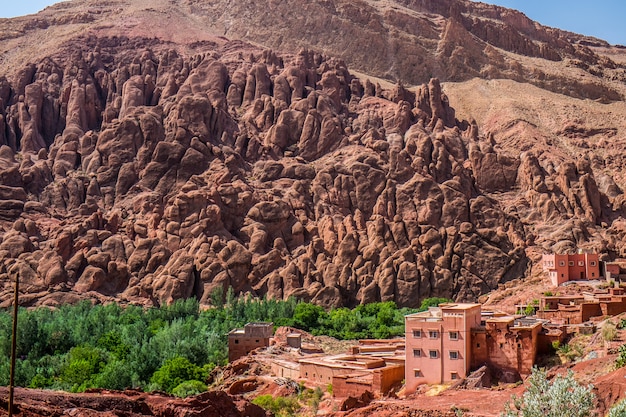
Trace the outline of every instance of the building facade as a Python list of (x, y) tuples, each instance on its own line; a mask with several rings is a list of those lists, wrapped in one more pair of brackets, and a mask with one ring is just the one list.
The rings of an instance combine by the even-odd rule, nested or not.
[(270, 344), (270, 340), (273, 334), (273, 323), (258, 322), (246, 324), (243, 329), (235, 329), (229, 332), (228, 337), (228, 352), (229, 362), (233, 361), (247, 355), (255, 349), (262, 347), (268, 347)]
[(568, 281), (577, 280), (593, 280), (598, 279), (602, 276), (600, 271), (599, 258), (598, 254), (594, 253), (578, 253), (576, 254), (544, 254), (542, 257), (542, 265), (544, 270), (548, 275), (553, 285), (558, 286)]
[(406, 357), (405, 372), (406, 392), (410, 393), (415, 391), (420, 384), (440, 384), (449, 382), (468, 376), (472, 360), (471, 329), (481, 327), (481, 304), (462, 304), (450, 303), (431, 308), (427, 311), (405, 316), (405, 333)]

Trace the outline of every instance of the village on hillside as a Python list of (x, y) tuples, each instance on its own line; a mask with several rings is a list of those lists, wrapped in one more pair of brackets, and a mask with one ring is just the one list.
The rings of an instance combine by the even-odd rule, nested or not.
[[(450, 387), (488, 388), (495, 384), (515, 384), (529, 375), (538, 363), (552, 356), (574, 336), (595, 334), (599, 323), (626, 312), (626, 293), (620, 285), (623, 268), (619, 262), (602, 262), (596, 253), (579, 253), (570, 255), (543, 255), (541, 267), (557, 291), (545, 291), (543, 296), (531, 303), (516, 306), (516, 312), (510, 313), (476, 303), (445, 303), (422, 312), (405, 315), (405, 339), (358, 340), (341, 353), (329, 353), (313, 342), (313, 338), (305, 332), (292, 328), (279, 328), (275, 335), (272, 323), (249, 323), (242, 329), (233, 329), (228, 336), (229, 362), (234, 363), (251, 355), (258, 361), (266, 363), (274, 378), (297, 381), (307, 386), (322, 387), (338, 399), (408, 398), (433, 386), (442, 385)], [(558, 290), (576, 283), (597, 283), (595, 290), (561, 294)], [(595, 352), (595, 357), (616, 351), (615, 344), (605, 343), (604, 352)], [(245, 392), (244, 384), (238, 384), (237, 393)]]

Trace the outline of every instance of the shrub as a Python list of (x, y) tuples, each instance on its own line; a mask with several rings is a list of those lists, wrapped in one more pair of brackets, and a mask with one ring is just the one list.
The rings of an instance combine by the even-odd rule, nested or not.
[(172, 390), (172, 394), (178, 397), (184, 398), (204, 392), (207, 390), (207, 386), (203, 382), (196, 380), (186, 381), (181, 383)]
[(268, 394), (259, 396), (252, 401), (255, 404), (271, 412), (277, 416), (294, 416), (295, 414), (301, 407), (297, 399), (290, 397), (278, 397), (274, 398), (273, 396)]
[(528, 382), (528, 388), (521, 398), (513, 397), (514, 410), (508, 402), (505, 407), (504, 417), (585, 417), (591, 415), (595, 396), (592, 391), (594, 386), (582, 386), (574, 379), (573, 372), (569, 371), (565, 376), (558, 375), (551, 383), (548, 379), (545, 371), (534, 368)]
[(618, 355), (616, 359), (616, 367), (619, 368), (626, 366), (626, 344), (622, 345), (618, 348)]
[(162, 390), (172, 394), (174, 389), (184, 382), (189, 381), (206, 379), (207, 373), (204, 369), (190, 362), (187, 358), (181, 357), (175, 357), (175, 358), (167, 360), (164, 365), (155, 372), (151, 379), (154, 388)]
[(603, 327), (602, 330), (602, 336), (603, 340), (608, 341), (614, 341), (617, 335), (617, 329), (615, 325), (611, 322), (606, 322)]

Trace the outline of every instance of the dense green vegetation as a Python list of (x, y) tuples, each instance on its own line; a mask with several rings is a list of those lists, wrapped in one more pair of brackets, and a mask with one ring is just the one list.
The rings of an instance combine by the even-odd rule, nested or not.
[[(227, 362), (227, 332), (250, 321), (271, 321), (277, 326), (293, 326), (317, 334), (326, 334), (340, 339), (385, 338), (404, 335), (404, 315), (416, 310), (398, 309), (392, 301), (359, 306), (354, 309), (340, 308), (326, 312), (321, 307), (292, 300), (285, 301), (240, 299), (229, 293), (225, 298), (217, 293), (213, 299), (215, 307), (202, 312), (196, 299), (179, 301), (170, 306), (146, 309), (135, 306), (121, 307), (115, 304), (93, 306), (89, 301), (56, 309), (40, 308), (32, 310), (21, 309), (18, 325), (16, 384), (25, 387), (58, 389), (78, 392), (97, 387), (115, 389), (138, 387), (150, 390), (159, 389), (182, 396), (202, 390), (207, 376), (214, 366)], [(0, 385), (8, 385), (11, 335), (11, 316), (8, 311), (0, 312)], [(429, 305), (444, 300), (424, 300)]]

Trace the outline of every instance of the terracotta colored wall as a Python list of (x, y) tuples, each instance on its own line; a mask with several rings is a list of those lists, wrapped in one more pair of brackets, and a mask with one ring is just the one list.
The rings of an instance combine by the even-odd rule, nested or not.
[(489, 357), (487, 343), (487, 335), (485, 331), (478, 331), (472, 333), (472, 354), (471, 369), (476, 369), (488, 363)]
[(354, 397), (358, 397), (366, 391), (372, 392), (372, 387), (370, 384), (362, 382), (357, 382), (353, 380), (349, 380), (349, 378), (345, 376), (336, 376), (332, 378), (333, 393), (333, 397), (345, 398), (350, 396)]
[(588, 321), (591, 317), (595, 317), (602, 316), (602, 311), (601, 307), (599, 303), (586, 303), (581, 305), (581, 322), (578, 324)]
[(294, 379), (300, 379), (300, 370), (299, 366), (288, 366), (275, 362), (271, 362), (271, 370), (272, 374), (278, 377)]
[(620, 297), (615, 297), (609, 302), (601, 302), (600, 305), (602, 311), (602, 315), (607, 315), (611, 316), (620, 314), (626, 311), (626, 298)]
[(537, 351), (539, 353), (544, 354), (553, 353), (553, 343), (557, 341), (561, 343), (565, 341), (566, 334), (567, 333), (563, 332), (559, 334), (538, 334)]
[[(480, 326), (480, 305), (466, 310), (442, 307), (442, 315), (441, 320), (424, 321), (417, 318), (407, 318), (405, 322), (406, 338), (406, 352), (405, 385), (407, 393), (414, 392), (418, 385), (425, 383), (438, 384), (451, 381), (454, 373), (460, 378), (467, 376), (472, 360), (472, 350), (471, 329)], [(418, 339), (413, 337), (413, 329), (422, 329), (422, 337)], [(435, 339), (430, 338), (428, 333), (432, 330), (439, 331), (439, 337)], [(450, 340), (450, 331), (458, 332), (458, 340)], [(414, 357), (413, 349), (421, 349), (421, 357)], [(430, 358), (430, 350), (438, 352), (437, 358)], [(457, 359), (451, 359), (450, 355), (451, 351), (457, 352)], [(415, 372), (419, 368), (421, 376), (416, 377)]]
[(597, 279), (601, 277), (599, 259), (598, 254), (574, 254), (570, 255), (550, 254), (544, 254), (542, 257), (542, 265), (545, 272), (548, 273), (553, 285), (557, 286), (570, 280), (590, 279)]
[(500, 322), (494, 323), (488, 322), (486, 328), (488, 336), (487, 339), (488, 359), (486, 362), (497, 368), (509, 371), (514, 371), (522, 375), (526, 375), (530, 373), (535, 362), (537, 351), (538, 335), (542, 326), (536, 326), (531, 329), (517, 329), (511, 328), (505, 323)]
[(302, 363), (300, 365), (300, 377), (309, 381), (315, 383), (326, 385), (332, 383), (333, 375), (339, 375), (343, 372), (339, 369), (335, 370), (327, 366), (320, 365), (316, 364)]
[(620, 268), (619, 264), (613, 263), (606, 263), (605, 266), (606, 271), (611, 274), (611, 279), (617, 279), (620, 273)]
[(243, 335), (233, 336), (229, 335), (228, 340), (228, 349), (229, 361), (231, 362), (250, 353), (253, 350), (260, 347), (265, 347), (269, 346), (270, 338), (249, 338)]
[(404, 379), (405, 375), (405, 366), (389, 366), (384, 368), (380, 370), (375, 370), (373, 378), (373, 389), (380, 393), (384, 395), (395, 385), (399, 383)]

